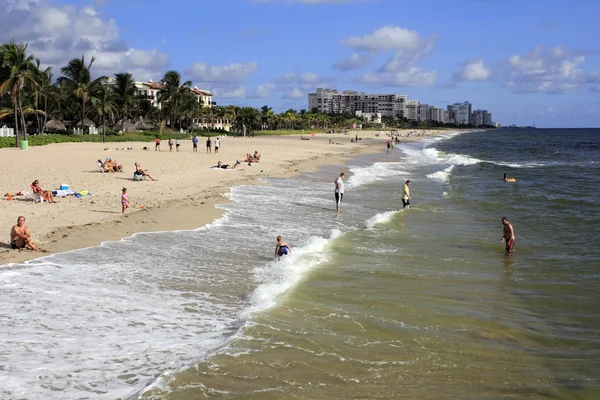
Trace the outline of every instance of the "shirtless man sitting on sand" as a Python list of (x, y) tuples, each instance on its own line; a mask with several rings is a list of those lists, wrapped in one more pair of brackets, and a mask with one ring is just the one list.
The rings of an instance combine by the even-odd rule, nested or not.
[(38, 250), (33, 243), (28, 229), (25, 225), (25, 217), (19, 215), (16, 225), (12, 227), (10, 234), (11, 244), (11, 249), (20, 249), (26, 248), (34, 251), (38, 251)]

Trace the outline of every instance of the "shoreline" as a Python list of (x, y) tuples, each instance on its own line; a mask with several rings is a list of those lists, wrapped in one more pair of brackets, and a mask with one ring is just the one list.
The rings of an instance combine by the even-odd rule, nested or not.
[[(18, 251), (9, 249), (8, 240), (0, 242), (0, 266), (16, 263), (21, 263), (39, 258), (84, 248), (98, 246), (105, 242), (118, 241), (138, 233), (185, 230), (194, 230), (211, 223), (224, 215), (225, 211), (215, 206), (229, 202), (225, 195), (235, 186), (261, 184), (260, 178), (288, 177), (316, 170), (320, 166), (330, 164), (345, 165), (350, 158), (362, 154), (372, 154), (385, 151), (385, 143), (389, 136), (375, 137), (375, 131), (353, 132), (349, 134), (319, 134), (298, 144), (299, 135), (291, 135), (283, 137), (223, 138), (224, 146), (231, 147), (253, 144), (252, 148), (262, 146), (261, 154), (265, 161), (243, 169), (241, 175), (217, 176), (224, 179), (209, 179), (211, 174), (237, 174), (241, 171), (213, 171), (208, 168), (205, 172), (185, 179), (183, 187), (191, 190), (176, 190), (182, 186), (169, 181), (167, 193), (178, 192), (176, 196), (146, 196), (142, 198), (148, 206), (133, 209), (123, 215), (112, 206), (108, 209), (111, 199), (103, 199), (101, 210), (95, 210), (98, 196), (108, 197), (112, 196), (104, 193), (81, 199), (58, 200), (67, 203), (62, 210), (46, 210), (54, 212), (53, 219), (59, 218), (67, 223), (40, 224), (32, 223), (30, 218), (25, 222), (31, 231), (35, 243), (46, 252)], [(428, 131), (424, 136), (400, 137), (401, 142), (419, 140), (436, 135), (449, 134), (456, 131)], [(78, 202), (87, 201), (88, 209), (75, 218), (69, 205)], [(50, 153), (69, 147), (74, 144), (52, 144), (39, 149)], [(7, 233), (14, 222), (7, 226), (6, 222), (17, 218), (16, 214), (6, 215), (6, 208), (0, 218)], [(27, 202), (20, 207), (56, 207), (56, 205)], [(136, 159), (146, 156), (161, 156), (152, 151), (141, 153), (135, 152)], [(299, 150), (300, 145), (319, 148), (307, 154)], [(274, 152), (266, 151), (267, 142), (276, 142)], [(209, 167), (215, 157), (208, 156), (201, 161)], [(327, 140), (343, 141), (345, 146), (329, 145)], [(358, 133), (362, 140), (357, 144), (348, 141)], [(157, 182), (138, 182), (144, 185), (157, 185), (162, 181), (160, 174)], [(113, 175), (121, 178), (121, 174), (102, 174), (98, 172), (95, 176), (103, 178)], [(159, 169), (152, 166), (151, 171), (154, 176)], [(123, 152), (119, 158), (134, 152)], [(89, 146), (77, 142), (76, 146)], [(121, 182), (116, 182), (116, 186), (122, 186)], [(280, 146), (289, 147), (283, 151)], [(99, 143), (103, 147), (110, 144)], [(131, 144), (123, 144), (126, 148)], [(126, 184), (133, 187), (133, 183)]]

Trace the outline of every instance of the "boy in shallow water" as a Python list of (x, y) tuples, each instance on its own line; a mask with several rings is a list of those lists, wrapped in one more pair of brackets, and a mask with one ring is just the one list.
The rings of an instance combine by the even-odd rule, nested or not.
[(275, 252), (275, 258), (279, 259), (280, 257), (284, 255), (291, 254), (291, 247), (284, 241), (283, 240), (282, 236), (278, 236), (277, 238), (277, 242)]

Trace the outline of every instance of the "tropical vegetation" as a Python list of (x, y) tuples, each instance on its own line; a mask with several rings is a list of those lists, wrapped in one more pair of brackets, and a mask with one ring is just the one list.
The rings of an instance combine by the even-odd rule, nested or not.
[[(18, 44), (12, 41), (0, 45), (0, 126), (5, 125), (14, 128), (15, 135), (12, 145), (19, 146), (19, 140), (28, 140), (28, 134), (71, 134), (76, 130), (80, 132), (92, 125), (100, 127), (103, 143), (110, 134), (110, 141), (117, 141), (112, 136), (122, 135), (128, 131), (151, 131), (153, 136), (168, 132), (199, 132), (208, 127), (223, 126), (217, 123), (225, 121), (233, 133), (252, 136), (256, 132), (291, 130), (338, 131), (349, 128), (354, 124), (360, 125), (364, 128), (411, 128), (444, 126), (434, 121), (416, 122), (407, 120), (385, 119), (384, 125), (350, 115), (328, 115), (303, 109), (299, 111), (292, 109), (277, 114), (267, 104), (260, 109), (249, 107), (207, 105), (197, 100), (190, 81), (183, 82), (180, 73), (174, 70), (166, 72), (160, 82), (159, 100), (161, 108), (154, 107), (148, 96), (141, 95), (137, 89), (132, 75), (126, 72), (118, 73), (112, 77), (100, 76), (94, 79), (94, 57), (88, 60), (84, 57), (71, 59), (60, 71), (60, 75), (55, 80), (53, 68), (43, 68), (39, 59), (29, 52), (25, 43)], [(47, 143), (54, 139), (39, 139), (34, 142)], [(67, 140), (60, 136), (57, 141)], [(94, 141), (101, 139), (80, 139)]]

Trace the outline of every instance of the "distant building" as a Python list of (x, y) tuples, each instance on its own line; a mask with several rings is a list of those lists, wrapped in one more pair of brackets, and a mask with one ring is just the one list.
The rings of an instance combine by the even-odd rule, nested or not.
[[(162, 110), (162, 105), (160, 99), (160, 93), (164, 86), (160, 83), (151, 80), (147, 82), (137, 81), (133, 82), (136, 88), (136, 95), (140, 96), (149, 101), (152, 106)], [(211, 107), (215, 104), (212, 100), (213, 95), (211, 92), (194, 87), (190, 90), (196, 97), (197, 101), (201, 103), (206, 107)], [(114, 86), (117, 81), (113, 78), (109, 78), (106, 82), (109, 86)]]
[(419, 119), (419, 107), (420, 103), (419, 100), (407, 100), (405, 108), (406, 109), (405, 114), (405, 118), (409, 120), (416, 121), (420, 120)]
[(361, 93), (354, 91), (346, 91), (342, 92), (332, 89), (326, 89), (318, 88), (315, 93), (308, 93), (308, 104), (309, 110), (316, 110), (319, 112), (329, 114), (354, 114), (358, 111), (371, 114), (379, 114), (383, 117), (405, 118), (407, 97), (406, 95), (389, 94), (371, 94)]
[(382, 114), (380, 113), (364, 113), (361, 111), (356, 111), (355, 114), (358, 118), (362, 118), (366, 119), (367, 122), (380, 123), (378, 124), (382, 123)]
[(470, 102), (466, 101), (461, 103), (455, 103), (446, 107), (450, 113), (450, 121), (459, 125), (466, 125), (471, 124), (472, 112), (472, 106)]
[(490, 113), (486, 110), (475, 110), (472, 114), (472, 124), (475, 126), (493, 126), (492, 118), (492, 114)]

